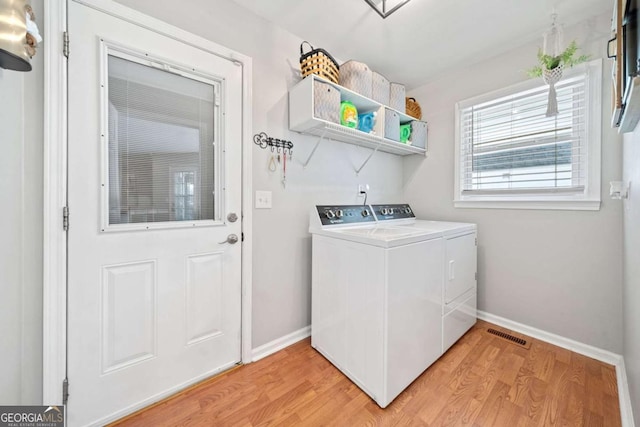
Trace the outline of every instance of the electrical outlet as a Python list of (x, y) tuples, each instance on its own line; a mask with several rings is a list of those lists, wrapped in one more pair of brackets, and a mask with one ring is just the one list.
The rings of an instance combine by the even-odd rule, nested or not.
[(272, 191), (255, 191), (255, 209), (272, 209)]

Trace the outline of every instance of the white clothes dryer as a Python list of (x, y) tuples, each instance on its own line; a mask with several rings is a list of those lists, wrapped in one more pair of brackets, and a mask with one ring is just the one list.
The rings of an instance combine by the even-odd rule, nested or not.
[[(446, 300), (459, 290), (457, 284), (445, 284), (446, 277), (460, 277), (460, 262), (455, 258), (451, 268), (447, 263), (448, 251), (457, 252), (457, 237), (474, 236), (474, 254), (476, 226), (472, 224), (446, 223), (416, 220), (409, 204), (397, 205), (356, 205), (316, 206), (310, 214), (310, 231), (313, 237), (312, 282), (312, 345), (363, 390), (384, 408), (444, 352), (444, 343), (455, 342), (467, 329), (444, 327)], [(468, 313), (464, 327), (475, 324), (475, 292), (472, 313)], [(459, 305), (472, 294), (467, 290), (449, 302)], [(445, 330), (448, 338), (443, 340)], [(447, 317), (446, 324), (452, 323)]]

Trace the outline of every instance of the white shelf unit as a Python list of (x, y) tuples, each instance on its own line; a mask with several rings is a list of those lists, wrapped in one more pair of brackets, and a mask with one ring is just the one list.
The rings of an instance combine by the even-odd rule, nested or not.
[[(354, 92), (315, 75), (310, 75), (289, 91), (289, 126), (291, 130), (335, 140), (398, 155), (408, 155), (415, 154), (426, 155), (427, 149), (402, 143), (388, 139), (376, 134), (370, 134), (321, 119), (314, 117), (314, 84), (319, 81), (333, 86), (341, 93), (341, 101), (348, 100), (354, 104), (360, 113), (378, 111), (382, 108), (391, 108)], [(398, 111), (401, 125), (417, 119)]]

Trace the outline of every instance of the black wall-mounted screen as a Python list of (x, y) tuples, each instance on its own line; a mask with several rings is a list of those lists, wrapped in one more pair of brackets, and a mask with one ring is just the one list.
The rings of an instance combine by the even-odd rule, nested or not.
[(640, 57), (639, 52), (640, 44), (638, 38), (638, 0), (626, 0), (625, 14), (623, 20), (623, 43), (624, 57), (622, 87), (623, 99), (623, 104), (626, 104), (626, 101), (631, 82), (634, 77), (638, 76), (640, 71), (638, 61)]

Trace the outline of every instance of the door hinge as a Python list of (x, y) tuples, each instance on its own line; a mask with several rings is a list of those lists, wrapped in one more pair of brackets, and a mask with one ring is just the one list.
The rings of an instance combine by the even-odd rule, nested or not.
[(63, 379), (62, 392), (63, 405), (66, 405), (68, 401), (69, 395), (69, 383), (68, 378)]
[(244, 234), (242, 231), (241, 236), (241, 241), (244, 242)]
[(63, 53), (66, 58), (69, 58), (69, 36), (68, 32), (65, 31), (63, 34)]
[(67, 206), (63, 207), (63, 229), (64, 231), (68, 231), (69, 227), (69, 210)]

